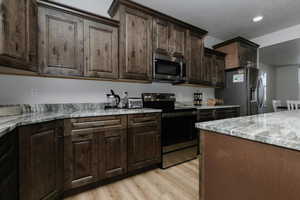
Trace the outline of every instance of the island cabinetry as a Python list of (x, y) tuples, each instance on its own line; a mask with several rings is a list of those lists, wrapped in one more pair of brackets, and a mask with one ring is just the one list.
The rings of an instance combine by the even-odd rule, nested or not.
[(106, 117), (83, 118), (77, 119), (65, 120), (65, 149), (64, 153), (65, 159), (64, 158), (65, 168), (64, 172), (65, 180), (65, 190), (75, 188), (116, 176), (121, 175), (127, 172), (127, 155), (126, 151), (127, 145), (127, 116), (110, 116)]
[(160, 129), (161, 125), (161, 118), (160, 114), (139, 114), (135, 115), (129, 115), (128, 120), (128, 170), (131, 171), (153, 165), (161, 162), (161, 133)]
[(0, 64), (8, 67), (12, 67), (32, 71), (36, 71), (37, 62), (37, 54), (36, 50), (37, 40), (37, 15), (36, 4), (35, 0), (2, 0), (0, 3), (1, 8), (0, 9)]
[(6, 200), (17, 200), (19, 195), (18, 194), (18, 157), (17, 136), (17, 131), (13, 131), (9, 133), (8, 133), (0, 138), (0, 199)]
[(203, 153), (200, 168), (201, 173), (200, 188), (200, 200), (230, 200), (253, 199), (261, 200), (265, 199), (280, 200), (284, 199), (295, 200), (299, 199), (299, 189), (300, 185), (299, 181), (300, 175), (299, 171), (300, 163), (300, 152), (284, 148), (249, 140), (201, 130), (202, 149)]
[(19, 182), (20, 190), (19, 199), (22, 200), (41, 200), (54, 199), (58, 198), (62, 192), (63, 186), (63, 124), (59, 121), (53, 121), (55, 122), (44, 123), (33, 125), (23, 126), (19, 128)]

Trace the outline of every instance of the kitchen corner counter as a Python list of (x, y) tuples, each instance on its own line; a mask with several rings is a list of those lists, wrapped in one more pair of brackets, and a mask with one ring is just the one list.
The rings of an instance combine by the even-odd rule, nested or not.
[(263, 114), (252, 116), (235, 118), (222, 120), (199, 123), (195, 124), (197, 128), (203, 130), (241, 138), (268, 144), (300, 151), (300, 111), (289, 112), (285, 112), (271, 113), (267, 114)]
[(62, 112), (64, 111), (58, 112), (45, 112), (29, 113), (21, 115), (15, 116), (0, 117), (0, 137), (10, 132), (19, 126), (29, 125), (39, 123), (52, 121), (56, 120), (73, 118), (90, 117), (96, 117), (116, 115), (123, 115), (138, 114), (153, 113), (157, 113), (162, 112), (162, 110), (156, 109), (114, 109), (110, 110), (106, 110), (84, 111), (72, 111)]

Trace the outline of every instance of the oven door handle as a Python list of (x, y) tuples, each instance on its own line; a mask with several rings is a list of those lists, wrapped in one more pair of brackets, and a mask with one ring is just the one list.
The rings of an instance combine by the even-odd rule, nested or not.
[(177, 112), (173, 113), (162, 113), (162, 118), (169, 118), (184, 117), (192, 117), (197, 116), (197, 111), (192, 111), (194, 112), (181, 112), (175, 113)]

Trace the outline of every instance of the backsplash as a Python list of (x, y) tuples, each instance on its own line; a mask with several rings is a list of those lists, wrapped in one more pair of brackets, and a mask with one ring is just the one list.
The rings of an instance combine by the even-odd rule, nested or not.
[(0, 75), (0, 105), (15, 104), (45, 104), (68, 103), (94, 103), (105, 102), (106, 98), (105, 94), (110, 93), (110, 89), (112, 89), (118, 94), (122, 95), (126, 91), (128, 92), (130, 97), (140, 97), (141, 93), (149, 92), (166, 93), (175, 93), (177, 101), (186, 102), (191, 102), (193, 99), (193, 93), (199, 91), (203, 93), (204, 101), (209, 98), (214, 98), (214, 88), (198, 88), (182, 86), (174, 86), (170, 84), (162, 83), (143, 84), (135, 83), (111, 82), (67, 79), (31, 77), (21, 76)]

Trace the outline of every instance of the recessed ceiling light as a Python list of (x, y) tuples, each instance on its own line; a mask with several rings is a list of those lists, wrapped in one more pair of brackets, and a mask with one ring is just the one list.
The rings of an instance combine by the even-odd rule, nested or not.
[(262, 16), (257, 16), (253, 18), (253, 22), (261, 22), (259, 21), (263, 20), (264, 17)]

